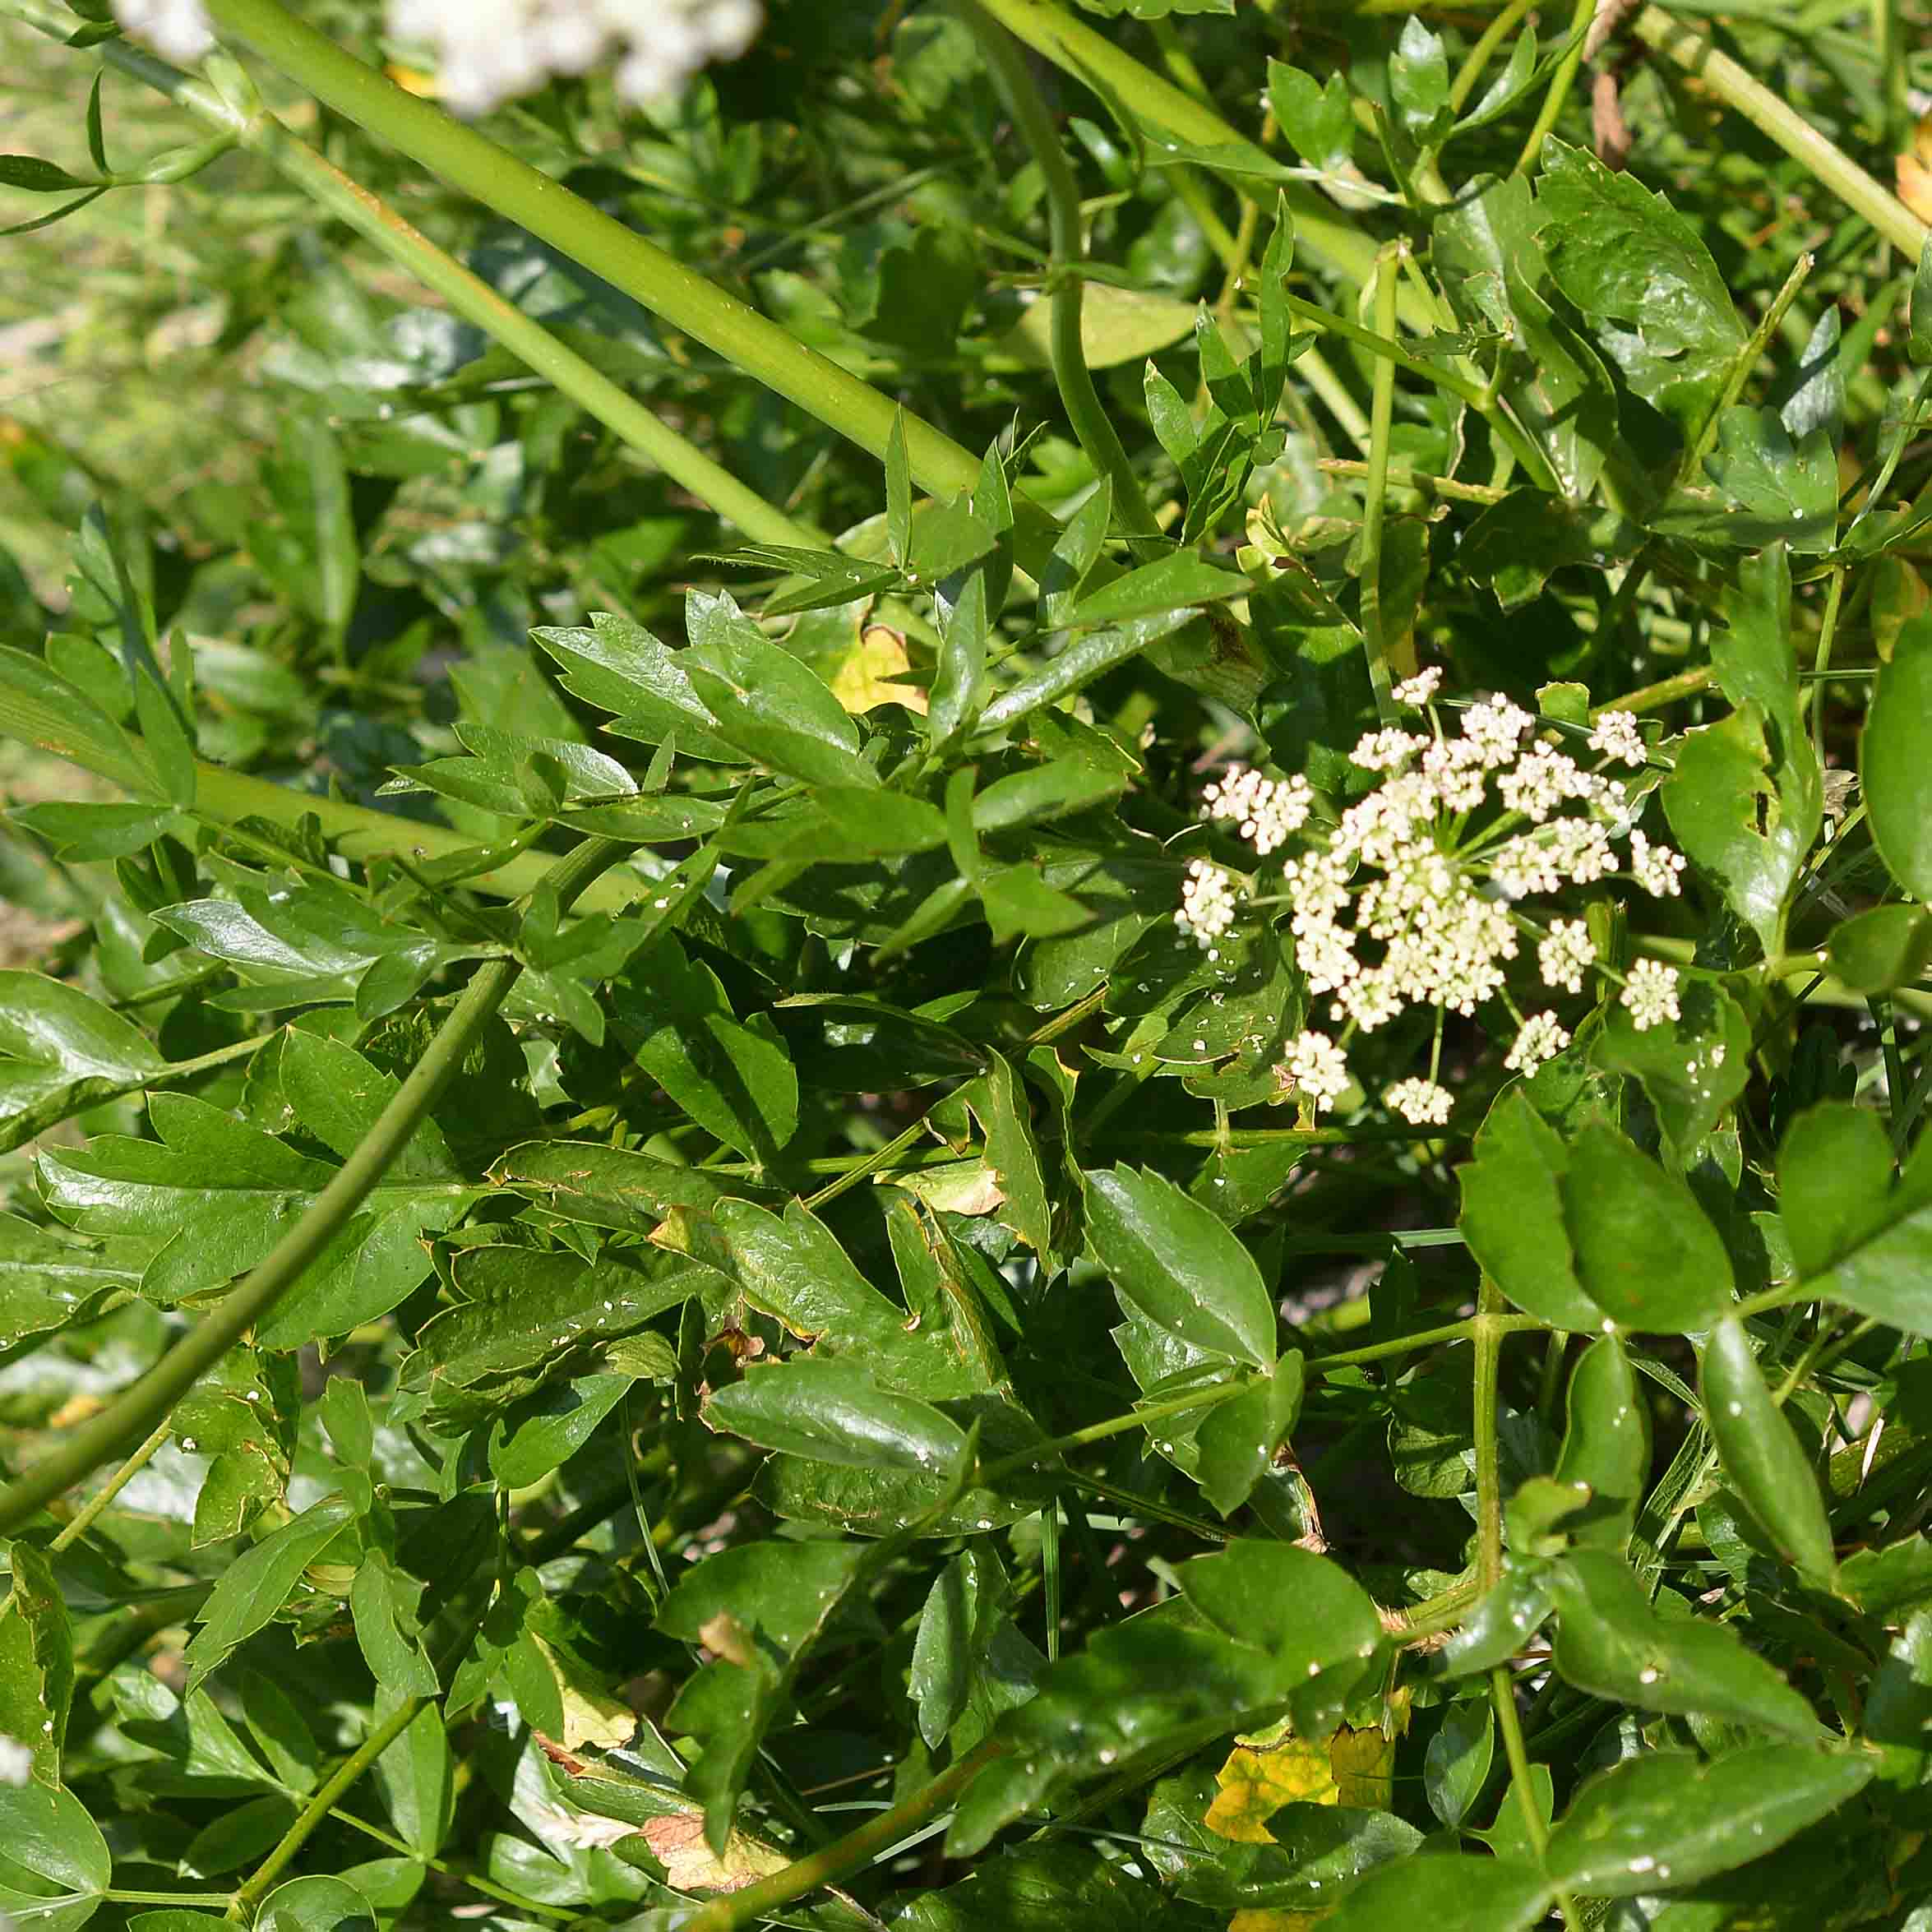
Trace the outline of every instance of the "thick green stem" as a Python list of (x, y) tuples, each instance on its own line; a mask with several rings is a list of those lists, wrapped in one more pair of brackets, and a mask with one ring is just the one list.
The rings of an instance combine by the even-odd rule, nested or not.
[[(1371, 395), (1370, 440), (1360, 559), (1360, 599), (1364, 647), (1378, 712), (1384, 726), (1394, 723), (1396, 709), (1381, 594), (1381, 554), (1393, 415), (1394, 365), (1384, 356), (1375, 363)], [(1394, 249), (1385, 250), (1378, 262), (1375, 289), (1376, 329), (1384, 338), (1394, 335), (1398, 260)], [(1412, 667), (1398, 667), (1405, 677)]]
[(1112, 480), (1114, 510), (1130, 535), (1158, 538), (1160, 532), (1128, 455), (1098, 394), (1085, 358), (1082, 335), (1085, 246), (1078, 186), (1050, 113), (1017, 43), (973, 0), (954, 0), (974, 35), (992, 78), (1043, 179), (1049, 224), (1052, 268), (1050, 353), (1056, 386), (1079, 445), (1099, 473)]
[[(0, 1494), (0, 1535), (11, 1534), (35, 1511), (154, 1429), (201, 1377), (264, 1317), (319, 1256), (392, 1165), (501, 1003), (522, 970), (519, 961), (491, 960), (478, 969), (448, 1017), (366, 1137), (275, 1248), (150, 1370)], [(557, 863), (551, 874), (561, 909), (571, 906), (590, 881), (630, 849), (613, 842), (596, 839)]]
[(1788, 104), (1717, 48), (1709, 35), (1655, 5), (1646, 5), (1630, 28), (1639, 39), (1687, 72), (1808, 169), (1814, 177), (1916, 264), (1931, 229), (1877, 180), (1810, 125)]
[[(794, 339), (787, 330), (727, 293), (672, 256), (429, 102), (414, 97), (273, 0), (208, 0), (208, 12), (220, 30), (252, 47), (284, 76), (399, 151), (600, 275), (670, 323), (883, 461), (897, 407), (893, 400)], [(942, 432), (908, 414), (906, 433), (911, 472), (923, 488), (950, 496), (972, 491), (978, 479), (980, 460)]]
[[(228, 97), (122, 40), (104, 43), (100, 53), (111, 66), (155, 88), (238, 145), (265, 159), (321, 207), (368, 238), (419, 283), (573, 400), (668, 477), (754, 538), (763, 543), (813, 547), (823, 541), (820, 534), (770, 504), (404, 220), (394, 210), (297, 138), (254, 101)], [(5, 10), (44, 32), (64, 39), (72, 29), (72, 19), (43, 0), (6, 0)]]
[(737, 1932), (793, 1901), (830, 1883), (882, 1853), (945, 1807), (983, 1768), (1004, 1754), (1005, 1745), (989, 1737), (911, 1796), (827, 1847), (741, 1891), (714, 1899), (681, 1923), (680, 1932)]

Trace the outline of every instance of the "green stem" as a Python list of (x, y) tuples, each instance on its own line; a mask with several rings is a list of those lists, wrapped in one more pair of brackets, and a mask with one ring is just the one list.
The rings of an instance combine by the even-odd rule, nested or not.
[(1676, 481), (1680, 489), (1694, 483), (1717, 436), (1721, 417), (1736, 400), (1814, 264), (1814, 257), (1809, 251), (1800, 254), (1780, 289), (1745, 344), (1731, 358), (1721, 389), (1695, 436), (1689, 441), (1680, 465)]
[[(1365, 651), (1378, 711), (1384, 727), (1395, 723), (1396, 709), (1381, 597), (1381, 554), (1393, 415), (1394, 364), (1384, 356), (1375, 362), (1371, 391), (1370, 439), (1360, 558), (1360, 603)], [(1378, 261), (1375, 285), (1375, 311), (1377, 332), (1384, 337), (1393, 338), (1398, 261), (1396, 247), (1385, 249)]]
[[(1538, 1809), (1531, 1781), (1531, 1765), (1508, 1666), (1498, 1666), (1490, 1674), (1491, 1698), (1524, 1825), (1525, 1833), (1538, 1862), (1541, 1860), (1548, 1839), (1548, 1828)], [(1572, 1932), (1579, 1932), (1580, 1922), (1569, 1893), (1559, 1888), (1556, 1898), (1565, 1925)]]
[(1537, 3), (1537, 0), (1510, 0), (1510, 3), (1495, 16), (1473, 46), (1451, 85), (1449, 99), (1451, 109), (1458, 115), (1495, 51)]
[(546, 1905), (523, 1897), (472, 1872), (435, 1856), (427, 1856), (382, 1828), (338, 1807), (331, 1814), (337, 1821), (362, 1833), (401, 1857), (418, 1861), (472, 1890), (525, 1912), (559, 1920), (574, 1920), (581, 1916), (574, 1909)]
[(1325, 1375), (1332, 1370), (1389, 1358), (1441, 1344), (1492, 1334), (1499, 1340), (1505, 1333), (1545, 1329), (1548, 1325), (1537, 1318), (1525, 1315), (1499, 1313), (1486, 1314), (1357, 1349), (1325, 1354), (1309, 1362), (1309, 1373)]
[(1017, 44), (974, 0), (954, 0), (954, 4), (973, 32), (991, 71), (993, 81), (1043, 178), (1049, 223), (1052, 275), (1050, 354), (1056, 382), (1075, 437), (1098, 472), (1112, 479), (1115, 511), (1130, 534), (1153, 538), (1160, 534), (1137, 475), (1095, 388), (1082, 340), (1084, 243), (1078, 186), (1048, 109)]
[(1785, 99), (1762, 85), (1735, 61), (1717, 49), (1709, 34), (1654, 5), (1645, 5), (1629, 30), (1651, 48), (1699, 79), (1707, 88), (1808, 169), (1817, 179), (1916, 263), (1931, 229), (1876, 179), (1807, 122)]
[(1536, 166), (1545, 140), (1555, 125), (1583, 61), (1588, 32), (1597, 0), (1576, 0), (1570, 26), (1570, 45), (1555, 72), (1539, 114), (1512, 172), (1526, 174)]
[(1676, 674), (1611, 700), (1592, 710), (1593, 718), (1607, 709), (1643, 711), (1661, 709), (1681, 699), (1698, 694), (1706, 689), (1714, 682), (1715, 673), (1708, 664)]
[[(1541, 450), (1526, 437), (1485, 387), (1458, 372), (1412, 354), (1388, 333), (1372, 330), (1292, 294), (1285, 298), (1290, 312), (1318, 329), (1341, 337), (1375, 356), (1383, 358), (1458, 397), (1488, 422), (1493, 432), (1542, 489), (1560, 495), (1560, 483)], [(1400, 292), (1395, 298), (1399, 312)]]
[[(519, 962), (492, 961), (478, 968), (449, 1015), (367, 1135), (296, 1223), (265, 1259), (150, 1370), (0, 1494), (0, 1534), (11, 1534), (39, 1508), (69, 1489), (157, 1425), (203, 1375), (265, 1316), (322, 1252), (392, 1165), (499, 1008), (522, 970)], [(617, 843), (594, 839), (556, 865), (552, 875), (560, 909), (569, 908), (590, 881), (630, 849)]]
[(1810, 708), (1810, 725), (1814, 754), (1821, 774), (1827, 765), (1824, 739), (1825, 705), (1825, 680), (1828, 673), (1846, 574), (1846, 566), (1840, 565), (1830, 571), (1813, 666), (1814, 686), (1808, 695)]
[(1477, 1497), (1477, 1581), (1486, 1592), (1500, 1579), (1503, 1566), (1503, 1511), (1500, 1490), (1499, 1378), (1504, 1305), (1500, 1292), (1486, 1277), (1480, 1286), (1477, 1315), (1474, 1319), (1473, 1412), (1474, 1473)]
[[(894, 400), (719, 289), (676, 258), (433, 104), (409, 94), (274, 0), (207, 0), (207, 11), (220, 30), (251, 45), (284, 76), (372, 135), (601, 276), (666, 321), (883, 461), (897, 407)], [(949, 496), (971, 492), (978, 479), (980, 460), (937, 428), (907, 414), (905, 428), (911, 472), (923, 488)]]
[(233, 1895), (226, 1916), (243, 1923), (310, 1837), (357, 1781), (434, 1701), (429, 1697), (418, 1695), (407, 1698), (373, 1729), (360, 1745), (311, 1796), (279, 1843)]
[[(1098, 86), (1131, 113), (1190, 145), (1204, 148), (1251, 146), (1246, 137), (1213, 109), (1144, 65), (1116, 41), (1049, 0), (978, 0), (1015, 37), (1084, 86)], [(1230, 184), (1272, 210), (1278, 192), (1285, 192), (1294, 223), (1297, 256), (1327, 268), (1357, 288), (1366, 286), (1373, 272), (1376, 243), (1338, 215), (1334, 206), (1311, 187), (1236, 175)], [(1436, 326), (1436, 316), (1409, 293), (1402, 308), (1404, 325), (1425, 331)]]
[(880, 1855), (945, 1808), (981, 1770), (1002, 1754), (1005, 1746), (990, 1736), (913, 1795), (830, 1846), (737, 1893), (714, 1898), (680, 1924), (680, 1932), (737, 1932), (796, 1899), (829, 1884)]
[(990, 1486), (1008, 1477), (1055, 1459), (1070, 1451), (1143, 1427), (1151, 1427), (1175, 1417), (1215, 1406), (1243, 1393), (1247, 1384), (1240, 1380), (1215, 1383), (1163, 1402), (1131, 1410), (984, 1465), (975, 1477), (975, 1486)]
[(136, 1474), (143, 1468), (168, 1440), (172, 1424), (165, 1418), (53, 1538), (49, 1549), (55, 1553), (66, 1550), (81, 1537)]
[[(230, 99), (122, 40), (104, 42), (99, 51), (109, 65), (150, 85), (272, 166), (321, 206), (369, 239), (419, 283), (573, 400), (664, 474), (758, 542), (817, 548), (822, 535), (773, 506), (411, 226), (391, 207), (299, 140), (254, 102)], [(5, 0), (6, 10), (42, 31), (65, 39), (73, 24), (45, 0)]]

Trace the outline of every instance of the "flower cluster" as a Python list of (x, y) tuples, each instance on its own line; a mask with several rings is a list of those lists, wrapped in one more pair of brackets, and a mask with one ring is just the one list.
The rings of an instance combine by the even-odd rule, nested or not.
[[(433, 52), (442, 99), (458, 114), (478, 115), (540, 87), (554, 76), (580, 75), (615, 54), (617, 91), (627, 102), (645, 103), (673, 95), (707, 62), (737, 58), (749, 46), (763, 19), (758, 0), (471, 0), (459, 7), (443, 0), (388, 0), (389, 34)], [(196, 61), (211, 50), (215, 35), (202, 0), (115, 0), (115, 12), (123, 30), (178, 63)]]
[[(1260, 857), (1295, 846), (1279, 862), (1298, 968), (1339, 1033), (1309, 1028), (1292, 1042), (1279, 1079), (1319, 1111), (1333, 1107), (1349, 1087), (1347, 1046), (1416, 1005), (1435, 1011), (1438, 1050), (1445, 1014), (1468, 1015), (1499, 1001), (1514, 1018), (1506, 1066), (1528, 1074), (1566, 1048), (1572, 1037), (1553, 1010), (1518, 1011), (1509, 988), (1513, 964), (1528, 950), (1543, 987), (1578, 996), (1593, 975), (1620, 983), (1620, 1001), (1639, 1030), (1678, 1018), (1677, 972), (1652, 959), (1639, 959), (1626, 977), (1611, 969), (1583, 918), (1534, 914), (1528, 902), (1626, 872), (1639, 889), (1658, 898), (1678, 894), (1685, 860), (1636, 828), (1639, 806), (1610, 766), (1642, 767), (1648, 756), (1632, 714), (1601, 713), (1586, 741), (1599, 760), (1593, 770), (1538, 734), (1532, 714), (1499, 696), (1463, 708), (1458, 733), (1446, 728), (1435, 702), (1440, 673), (1431, 669), (1397, 687), (1397, 703), (1426, 713), (1427, 730), (1389, 727), (1364, 736), (1352, 761), (1381, 781), (1330, 825), (1316, 823), (1317, 800), (1305, 779), (1274, 780), (1236, 765), (1204, 793), (1203, 817), (1232, 823)], [(1217, 948), (1240, 913), (1236, 880), (1222, 868), (1197, 859), (1190, 868), (1176, 922), (1206, 950)], [(1400, 1079), (1383, 1095), (1386, 1105), (1413, 1125), (1441, 1125), (1452, 1102), (1432, 1076)]]

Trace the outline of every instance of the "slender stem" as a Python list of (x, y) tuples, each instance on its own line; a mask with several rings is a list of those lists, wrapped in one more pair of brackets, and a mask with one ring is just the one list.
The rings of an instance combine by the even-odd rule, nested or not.
[(1828, 575), (1827, 592), (1813, 666), (1814, 686), (1808, 695), (1811, 709), (1810, 723), (1814, 753), (1821, 773), (1827, 764), (1824, 739), (1825, 680), (1828, 673), (1844, 587), (1847, 574), (1846, 566), (1835, 566)]
[(257, 1905), (348, 1791), (434, 1700), (426, 1695), (408, 1697), (386, 1718), (378, 1723), (358, 1747), (311, 1796), (277, 1845), (234, 1894), (226, 1916), (245, 1923)]
[(1486, 1592), (1500, 1579), (1503, 1565), (1503, 1514), (1500, 1487), (1499, 1381), (1504, 1304), (1500, 1290), (1485, 1277), (1479, 1289), (1478, 1310), (1474, 1323), (1473, 1410), (1472, 1424), (1477, 1509), (1477, 1581)]
[(1528, 439), (1483, 386), (1454, 370), (1412, 355), (1388, 333), (1372, 330), (1292, 294), (1285, 298), (1290, 312), (1321, 330), (1333, 334), (1430, 381), (1461, 399), (1488, 421), (1495, 436), (1543, 489), (1560, 494), (1560, 483), (1543, 453)]
[[(1050, 0), (978, 0), (980, 4), (1027, 46), (1084, 86), (1098, 86), (1130, 112), (1191, 146), (1205, 148), (1248, 146), (1247, 137), (1213, 109), (1145, 66), (1115, 40)], [(1285, 192), (1294, 223), (1297, 256), (1330, 270), (1358, 289), (1366, 285), (1373, 272), (1376, 245), (1311, 186), (1243, 175), (1230, 178), (1237, 191), (1273, 207), (1277, 192)], [(1406, 326), (1427, 330), (1437, 325), (1435, 312), (1406, 291), (1402, 313)]]
[(1005, 1745), (990, 1736), (908, 1798), (826, 1847), (737, 1893), (714, 1898), (680, 1924), (680, 1932), (737, 1932), (793, 1901), (829, 1884), (885, 1851), (945, 1808), (981, 1770), (1004, 1754)]
[(1534, 1315), (1500, 1313), (1477, 1316), (1353, 1350), (1325, 1354), (1309, 1362), (1308, 1373), (1326, 1375), (1329, 1371), (1412, 1352), (1418, 1349), (1477, 1337), (1487, 1331), (1500, 1338), (1504, 1333), (1545, 1329), (1548, 1325)]
[[(1490, 1674), (1492, 1703), (1502, 1735), (1527, 1837), (1539, 1862), (1548, 1842), (1548, 1829), (1537, 1805), (1531, 1780), (1531, 1765), (1508, 1666), (1498, 1666)], [(1556, 1897), (1565, 1925), (1572, 1932), (1579, 1932), (1580, 1923), (1574, 1904), (1567, 1892), (1559, 1888)]]
[(483, 1895), (538, 1916), (571, 1920), (581, 1916), (574, 1909), (543, 1904), (521, 1896), (472, 1872), (436, 1856), (425, 1855), (399, 1837), (351, 1813), (338, 1808), (330, 1814), (337, 1821), (363, 1833), (400, 1856), (416, 1860)]
[(1159, 532), (1137, 475), (1098, 392), (1086, 361), (1082, 337), (1084, 243), (1078, 186), (1050, 113), (1017, 43), (973, 0), (954, 0), (954, 6), (973, 34), (998, 90), (1042, 178), (1048, 215), (1052, 267), (1050, 352), (1056, 382), (1075, 437), (1097, 471), (1112, 480), (1114, 508), (1130, 534), (1158, 538)]
[[(890, 1166), (895, 1158), (909, 1149), (929, 1130), (923, 1118), (914, 1121), (890, 1140), (857, 1160), (808, 1198), (803, 1204), (807, 1210), (816, 1212), (872, 1173)], [(948, 1157), (955, 1158), (947, 1149)]]
[[(1393, 412), (1394, 364), (1384, 356), (1375, 361), (1371, 391), (1370, 440), (1360, 559), (1360, 603), (1365, 652), (1379, 714), (1384, 726), (1393, 724), (1397, 716), (1382, 601), (1381, 556)], [(1394, 304), (1398, 265), (1397, 247), (1384, 250), (1378, 261), (1375, 285), (1375, 312), (1378, 334), (1392, 338), (1395, 324)], [(1405, 677), (1409, 670), (1398, 666)]]
[[(99, 50), (109, 64), (155, 88), (270, 164), (324, 209), (360, 233), (458, 313), (511, 352), (671, 478), (751, 537), (764, 543), (816, 547), (822, 537), (770, 504), (414, 229), (384, 201), (338, 169), (255, 104), (233, 101), (122, 40), (111, 40)], [(6, 9), (41, 30), (65, 39), (73, 24), (44, 0), (6, 0)]]
[(1512, 172), (1525, 174), (1535, 168), (1546, 138), (1553, 128), (1571, 89), (1583, 58), (1586, 35), (1598, 0), (1576, 0), (1569, 30), (1570, 44), (1553, 76), (1541, 109)]
[(1714, 670), (1708, 665), (1685, 671), (1609, 701), (1604, 705), (1593, 709), (1593, 717), (1606, 709), (1639, 711), (1655, 710), (1705, 690), (1714, 682)]
[[(201, 1377), (264, 1317), (319, 1256), (392, 1165), (506, 996), (522, 969), (518, 961), (491, 961), (478, 969), (446, 1019), (371, 1130), (294, 1226), (244, 1280), (141, 1378), (0, 1494), (0, 1534), (11, 1533), (36, 1509), (68, 1489), (160, 1422)], [(568, 908), (594, 878), (631, 849), (616, 842), (593, 839), (555, 866), (552, 876), (560, 908)]]
[(1210, 1408), (1244, 1392), (1246, 1384), (1238, 1380), (1215, 1383), (1160, 1403), (1135, 1409), (1053, 1439), (985, 1465), (975, 1477), (975, 1486), (988, 1486), (1011, 1475), (1057, 1458), (1069, 1451), (1199, 1410)]
[(143, 1468), (169, 1439), (171, 1421), (164, 1419), (52, 1539), (49, 1547), (51, 1552), (62, 1551), (81, 1538), (137, 1472)]
[[(1386, 466), (1386, 479), (1389, 488), (1413, 491), (1420, 496), (1491, 506), (1503, 501), (1509, 492), (1505, 489), (1490, 485), (1471, 483), (1415, 470), (1405, 465), (1391, 463)], [(1370, 474), (1367, 462), (1347, 459), (1318, 459), (1315, 467), (1323, 472), (1364, 478)]]
[(1698, 432), (1687, 443), (1676, 476), (1679, 488), (1694, 483), (1717, 437), (1722, 414), (1735, 403), (1813, 267), (1815, 257), (1809, 252), (1800, 253), (1782, 287), (1744, 346), (1732, 358), (1722, 386)]
[[(248, 44), (282, 74), (367, 131), (595, 273), (776, 392), (883, 461), (897, 407), (893, 400), (793, 338), (785, 329), (719, 289), (671, 255), (429, 102), (410, 95), (273, 0), (208, 0), (207, 10), (220, 30)], [(971, 491), (978, 478), (980, 460), (943, 432), (908, 413), (904, 421), (911, 471), (923, 488), (950, 496)]]
[(1495, 16), (1473, 46), (1451, 84), (1449, 98), (1450, 109), (1458, 114), (1495, 50), (1537, 3), (1537, 0), (1510, 0), (1510, 3)]
[(1630, 30), (1648, 45), (1698, 78), (1708, 89), (1809, 169), (1817, 179), (1916, 263), (1932, 229), (1876, 179), (1810, 125), (1786, 102), (1716, 47), (1709, 33), (1653, 4), (1644, 6)]

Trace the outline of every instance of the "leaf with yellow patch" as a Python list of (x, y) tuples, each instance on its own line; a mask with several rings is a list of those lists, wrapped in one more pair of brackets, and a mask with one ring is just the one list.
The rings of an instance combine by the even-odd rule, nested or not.
[(1264, 1844), (1273, 1842), (1265, 1823), (1274, 1813), (1290, 1802), (1338, 1805), (1340, 1797), (1326, 1742), (1289, 1737), (1278, 1745), (1260, 1747), (1237, 1746), (1216, 1776), (1220, 1790), (1203, 1818), (1208, 1829), (1236, 1843)]
[(1245, 1908), (1236, 1912), (1229, 1925), (1228, 1932), (1313, 1932), (1329, 1914), (1269, 1908)]
[(712, 1852), (706, 1841), (703, 1814), (694, 1810), (648, 1819), (640, 1828), (651, 1851), (665, 1867), (668, 1885), (684, 1893), (727, 1893), (737, 1891), (783, 1869), (788, 1861), (783, 1854), (740, 1832), (733, 1832), (721, 1856)]
[(904, 635), (885, 625), (874, 624), (863, 628), (853, 649), (829, 678), (834, 695), (848, 714), (861, 714), (880, 705), (894, 702), (922, 716), (927, 710), (927, 694), (918, 685), (894, 681), (910, 668)]

